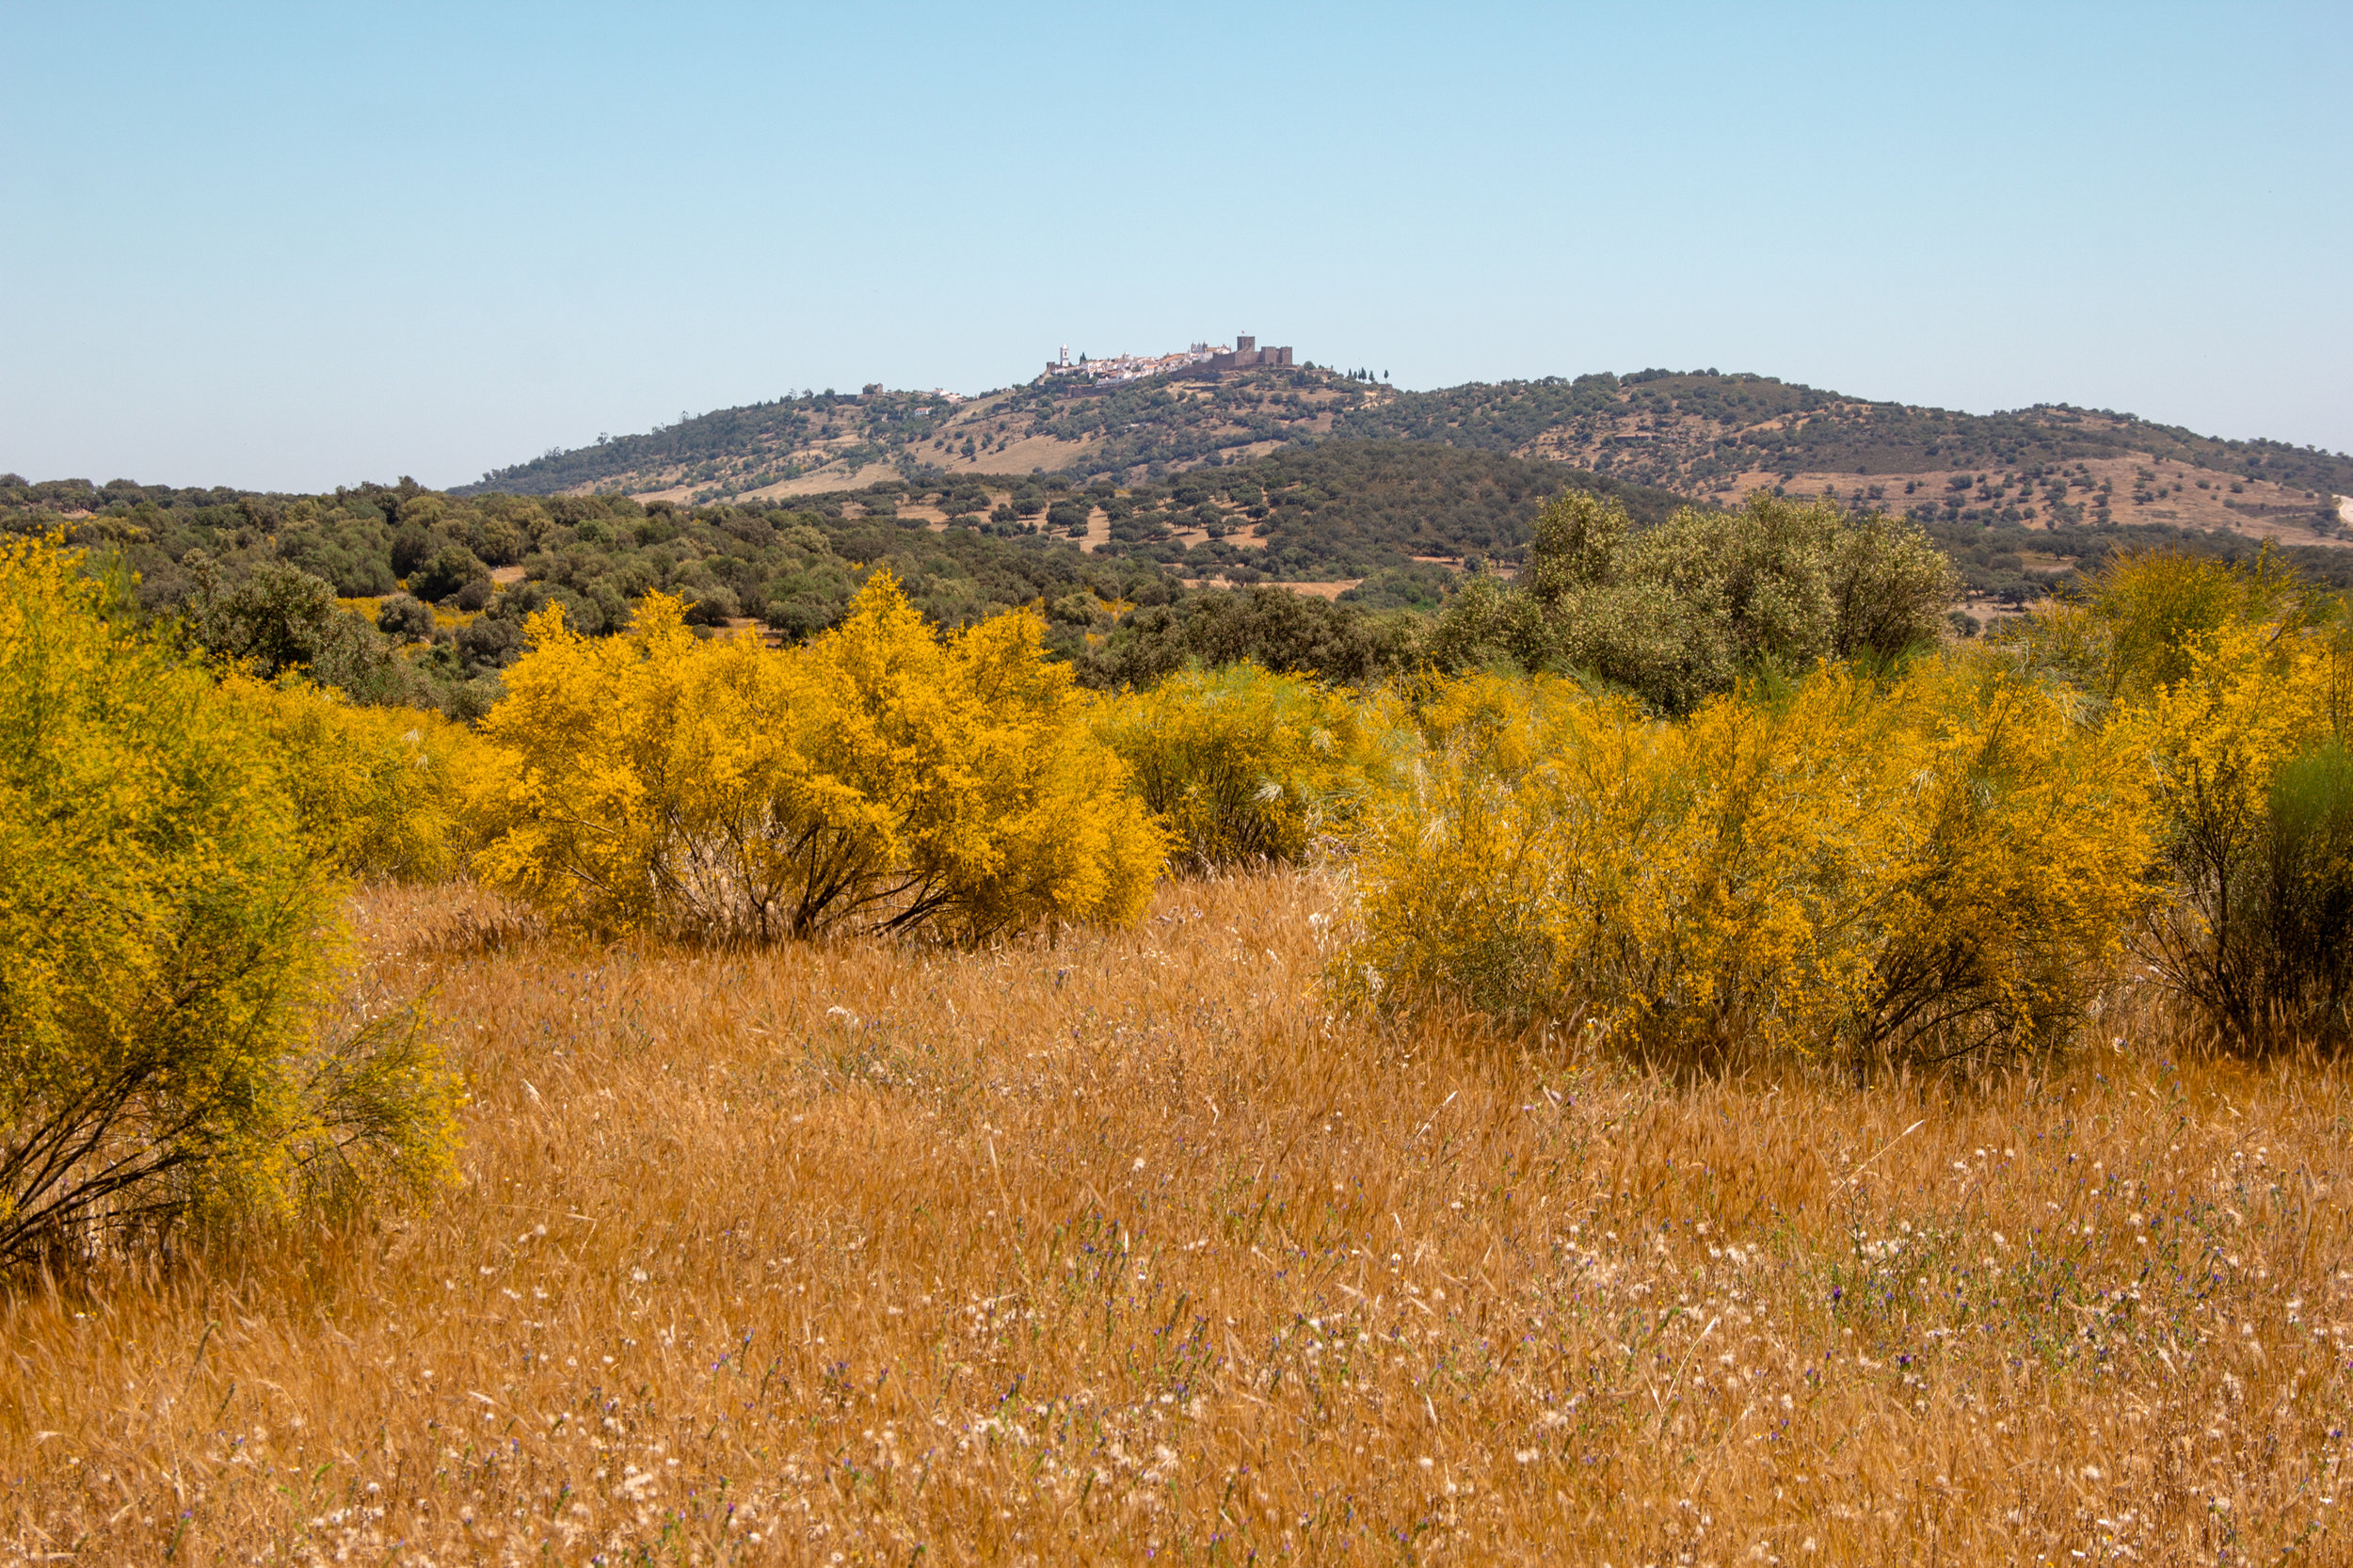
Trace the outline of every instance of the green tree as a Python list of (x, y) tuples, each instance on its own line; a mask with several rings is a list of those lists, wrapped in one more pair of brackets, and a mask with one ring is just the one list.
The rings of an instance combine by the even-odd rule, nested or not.
[(427, 602), (437, 602), (453, 596), (472, 583), (488, 584), (488, 569), (473, 552), (461, 545), (448, 544), (439, 549), (429, 561), (408, 577), (408, 591)]
[(431, 609), (420, 600), (405, 593), (392, 596), (382, 600), (377, 609), (376, 623), (378, 630), (386, 635), (399, 641), (423, 641), (431, 638), (436, 623)]
[(245, 664), (265, 680), (297, 669), (362, 701), (396, 700), (411, 695), (413, 685), (377, 629), (339, 608), (331, 584), (294, 568), (266, 561), (233, 584), (208, 558), (192, 554), (194, 587), (184, 606), (188, 633), (201, 649), (218, 660)]
[(1376, 616), (1358, 609), (1266, 585), (1196, 595), (1177, 604), (1137, 611), (1099, 647), (1076, 652), (1081, 680), (1093, 686), (1150, 685), (1190, 665), (1216, 668), (1250, 660), (1268, 671), (1311, 674), (1328, 681), (1362, 684), (1411, 667), (1418, 654), (1412, 617)]
[(1655, 528), (1637, 532), (1617, 501), (1571, 490), (1550, 503), (1537, 520), (1523, 585), (1477, 577), (1449, 605), (1432, 637), (1431, 655), (1444, 667), (1464, 668), (1503, 658), (1530, 670), (1578, 670), (1633, 693), (1658, 711), (1680, 713), (1746, 676), (1771, 672), (1797, 675), (1822, 659), (1885, 661), (1935, 641), (1959, 580), (1917, 528), (1874, 514), (1849, 515), (1829, 503), (1801, 504), (1761, 495), (1728, 512), (1682, 509)]

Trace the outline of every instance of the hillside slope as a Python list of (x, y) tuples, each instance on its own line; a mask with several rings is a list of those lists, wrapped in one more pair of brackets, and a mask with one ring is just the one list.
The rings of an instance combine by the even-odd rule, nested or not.
[(1984, 416), (1860, 399), (1763, 376), (1648, 372), (1624, 378), (1597, 376), (1385, 394), (1337, 420), (1335, 435), (1427, 440), (1560, 460), (1690, 495), (1728, 498), (1760, 488), (1836, 496), (1931, 520), (2075, 524), (2106, 521), (2225, 530), (2304, 544), (2340, 532), (2336, 497), (2353, 491), (2353, 458), (2267, 440), (2230, 441), (2106, 411), (2046, 406)]
[(1305, 368), (1238, 373), (1208, 380), (1152, 379), (1097, 390), (1065, 381), (1010, 389), (969, 399), (873, 388), (856, 395), (827, 392), (708, 413), (642, 435), (612, 439), (486, 473), (482, 482), (453, 493), (615, 491), (689, 502), (753, 502), (860, 487), (881, 477), (926, 472), (1066, 472), (1083, 478), (1195, 467), (1207, 460), (1238, 459), (1329, 436), (1337, 420), (1378, 396), (1369, 388), (1326, 372)]
[(2157, 525), (2313, 545), (2346, 536), (2337, 497), (2353, 493), (2353, 457), (2266, 440), (2230, 441), (2124, 415), (2053, 405), (1982, 416), (1865, 399), (1758, 376), (1651, 371), (1401, 392), (1313, 367), (1240, 372), (1206, 379), (1154, 378), (1097, 389), (1064, 379), (963, 399), (937, 392), (825, 393), (721, 411), (498, 471), (461, 491), (615, 492), (689, 503), (757, 504), (902, 479), (1041, 472), (1132, 483), (1348, 439), (1420, 442), (1571, 466), (1696, 498), (1728, 500), (1761, 487), (1878, 507), (1948, 525)]

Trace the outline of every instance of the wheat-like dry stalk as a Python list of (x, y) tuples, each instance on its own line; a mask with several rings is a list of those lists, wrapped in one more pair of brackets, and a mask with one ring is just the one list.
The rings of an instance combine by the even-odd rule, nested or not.
[(874, 944), (723, 952), (581, 946), (540, 936), (466, 890), (371, 892), (359, 910), (379, 981), (431, 1000), (472, 1084), (462, 1185), (418, 1210), (208, 1248), (144, 1274), (37, 1288), (0, 1306), (0, 1557), (107, 1561), (1396, 1562), (1826, 1563), (2326, 1560), (2341, 1557), (2353, 1338), (2353, 1098), (2341, 1069), (2305, 1062), (2264, 1069), (2173, 1061), (2159, 1019), (2044, 1078), (1854, 1090), (1801, 1074), (1682, 1085), (1442, 1018), (1394, 1028), (1326, 1016), (1315, 983), (1336, 888), (1311, 872), (1174, 884), (1140, 930), (967, 953)]

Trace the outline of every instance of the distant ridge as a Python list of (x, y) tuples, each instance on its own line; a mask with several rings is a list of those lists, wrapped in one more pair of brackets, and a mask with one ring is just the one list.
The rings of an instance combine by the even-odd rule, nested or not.
[(1728, 500), (1756, 488), (1821, 495), (1948, 523), (1971, 520), (2041, 526), (2108, 522), (2223, 531), (2300, 544), (2336, 542), (2347, 535), (2338, 498), (2353, 493), (2353, 457), (2278, 441), (2222, 440), (2119, 413), (2050, 405), (1983, 416), (1867, 399), (1750, 374), (1654, 370), (1407, 391), (1304, 364), (1218, 372), (1204, 366), (1104, 385), (1062, 373), (976, 397), (871, 388), (854, 395), (828, 392), (727, 409), (501, 469), (453, 493), (620, 493), (688, 503), (762, 503), (895, 480), (1037, 472), (1130, 483), (1345, 439), (1424, 442), (1569, 465), (1697, 499)]

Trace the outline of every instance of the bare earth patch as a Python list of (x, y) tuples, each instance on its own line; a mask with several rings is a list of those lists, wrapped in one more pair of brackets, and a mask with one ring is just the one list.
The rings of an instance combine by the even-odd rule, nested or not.
[[(835, 462), (794, 478), (745, 493), (740, 500), (749, 502), (856, 488), (883, 480), (895, 480), (901, 477), (896, 469), (886, 463), (869, 463), (853, 470), (841, 463)], [(691, 492), (691, 487), (676, 492), (662, 492), (683, 502)]]

